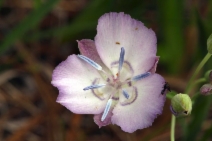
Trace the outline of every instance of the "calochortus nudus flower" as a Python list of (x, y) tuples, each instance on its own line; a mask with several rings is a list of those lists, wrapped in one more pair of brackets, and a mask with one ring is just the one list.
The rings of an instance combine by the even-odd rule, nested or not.
[[(131, 18), (129, 15), (122, 13), (108, 13), (99, 18), (97, 29), (97, 34), (94, 41), (86, 39), (78, 41), (78, 45), (81, 53), (81, 55), (70, 55), (67, 59), (57, 66), (53, 73), (53, 77), (52, 84), (59, 89), (59, 95), (56, 102), (58, 102), (74, 113), (81, 114), (94, 114), (94, 122), (99, 125), (99, 127), (111, 124), (118, 124), (125, 132), (133, 132), (138, 129), (142, 129), (152, 125), (154, 120), (162, 111), (166, 97), (164, 93), (164, 85), (166, 84), (164, 78), (155, 73), (159, 57), (156, 56), (156, 38), (155, 34), (152, 30), (145, 27), (141, 22)], [(164, 94), (160, 94), (162, 90)]]

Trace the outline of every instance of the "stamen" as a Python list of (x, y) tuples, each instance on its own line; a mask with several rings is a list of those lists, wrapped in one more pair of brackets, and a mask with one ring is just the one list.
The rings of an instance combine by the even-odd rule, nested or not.
[(103, 87), (107, 84), (100, 84), (96, 85), (92, 85), (84, 88), (83, 90), (86, 91), (84, 90), (94, 89), (102, 87)]
[(101, 118), (101, 121), (104, 121), (106, 117), (107, 116), (109, 111), (112, 104), (112, 99), (109, 99), (106, 105), (105, 109)]
[(125, 99), (124, 101), (120, 101), (121, 105), (123, 106), (128, 105), (132, 103), (137, 99), (138, 95), (138, 91), (136, 87), (132, 87), (132, 91), (130, 92), (131, 96), (130, 95), (129, 99)]
[(130, 80), (135, 81), (137, 81), (144, 78), (148, 77), (150, 74), (151, 76), (151, 72), (146, 72), (146, 73), (135, 76)]
[(125, 98), (129, 99), (129, 94), (126, 92), (128, 91), (122, 90), (122, 94), (126, 97)]
[(119, 73), (121, 71), (124, 60), (125, 51), (123, 47), (121, 49), (119, 61), (119, 71), (118, 69)]
[(87, 57), (82, 55), (78, 55), (78, 57), (85, 61), (98, 70), (102, 70), (102, 67), (98, 64), (92, 60)]

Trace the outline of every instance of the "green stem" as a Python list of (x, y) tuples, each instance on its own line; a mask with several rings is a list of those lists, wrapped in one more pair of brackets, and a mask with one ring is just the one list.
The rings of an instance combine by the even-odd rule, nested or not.
[(206, 79), (205, 78), (201, 78), (197, 80), (196, 80), (192, 86), (193, 88), (193, 86), (198, 84), (201, 83), (206, 82)]
[[(201, 78), (197, 80), (192, 83), (190, 87), (192, 88), (196, 86), (198, 84), (206, 82), (206, 79), (205, 78)], [(193, 98), (195, 95), (192, 95)]]
[[(195, 79), (199, 72), (205, 64), (209, 59), (211, 56), (210, 52), (209, 54), (208, 52), (206, 55), (200, 63), (194, 73), (191, 77), (188, 83), (187, 87), (185, 91), (186, 94), (189, 94), (190, 91), (194, 85), (198, 83), (204, 81), (202, 80), (196, 81), (196, 82), (193, 86), (192, 83)], [(174, 132), (175, 134), (175, 128), (176, 118), (173, 114), (172, 116), (171, 123), (171, 141), (174, 141), (175, 139)]]
[(175, 141), (175, 134), (174, 136), (175, 132), (175, 128), (176, 118), (173, 114), (172, 116), (171, 125), (171, 141)]
[(189, 93), (192, 87), (191, 83), (192, 83), (198, 74), (201, 69), (209, 59), (211, 56), (210, 52), (209, 54), (208, 52), (207, 54), (200, 63), (192, 76), (189, 81), (186, 89), (185, 92), (187, 95)]

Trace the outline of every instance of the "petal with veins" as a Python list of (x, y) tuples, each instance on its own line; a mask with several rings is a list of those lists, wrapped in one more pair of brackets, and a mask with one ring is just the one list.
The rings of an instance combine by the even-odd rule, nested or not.
[(78, 47), (80, 51), (81, 54), (89, 58), (94, 61), (98, 64), (106, 71), (107, 69), (105, 65), (102, 61), (100, 57), (99, 56), (98, 52), (97, 52), (95, 44), (93, 40), (87, 39), (83, 39), (79, 41), (77, 41), (78, 43)]
[(157, 56), (156, 56), (154, 65), (153, 66), (149, 71), (149, 72), (154, 73), (156, 72), (158, 61), (159, 63), (159, 58), (161, 57)]
[[(147, 72), (151, 69), (155, 62), (156, 52), (156, 38), (155, 34), (152, 30), (145, 27), (142, 22), (132, 19), (129, 15), (122, 13), (110, 13), (104, 15), (99, 19), (97, 29), (97, 34), (95, 38), (95, 42), (98, 53), (104, 63), (109, 68), (111, 67), (111, 63), (119, 60), (119, 55), (121, 47), (125, 47), (125, 60), (131, 63), (132, 67), (135, 71), (134, 75), (136, 75)], [(114, 76), (119, 70), (113, 70)]]
[(94, 121), (99, 127), (100, 128), (103, 126), (105, 126), (109, 124), (111, 124), (111, 118), (113, 114), (112, 112), (114, 107), (117, 103), (118, 102), (113, 100), (112, 103), (111, 108), (110, 108), (108, 113), (106, 117), (103, 121), (101, 120), (103, 113), (103, 112), (100, 114), (94, 115)]
[(103, 126), (105, 126), (109, 124), (111, 124), (112, 108), (108, 113), (107, 117), (102, 121), (101, 119), (103, 114), (103, 113), (96, 115), (94, 115), (94, 121), (99, 127), (100, 128)]
[[(82, 114), (100, 114), (104, 110), (107, 100), (100, 100), (93, 94), (91, 90), (85, 91), (82, 89), (86, 86), (92, 85), (92, 81), (93, 81), (97, 78), (101, 77), (97, 71), (96, 69), (91, 66), (86, 62), (80, 59), (74, 55), (70, 55), (68, 58), (57, 66), (53, 73), (53, 77), (52, 84), (56, 87), (58, 88), (60, 93), (57, 99), (57, 101), (73, 112), (75, 113)], [(101, 82), (104, 83), (106, 82)], [(102, 89), (104, 88), (99, 88)]]
[[(162, 113), (162, 109), (164, 105), (165, 101), (165, 95), (161, 95), (160, 93), (162, 89), (165, 82), (164, 78), (157, 74), (154, 74), (150, 76), (137, 82), (135, 86), (137, 89), (138, 93), (137, 97), (133, 103), (123, 106), (122, 107), (121, 102), (120, 102), (115, 106), (113, 111), (113, 115), (111, 119), (113, 124), (116, 124), (120, 126), (124, 131), (132, 133), (133, 132), (138, 129), (142, 129), (151, 126), (154, 120), (157, 116), (158, 115)], [(126, 99), (121, 93), (120, 96), (120, 101), (122, 101)]]

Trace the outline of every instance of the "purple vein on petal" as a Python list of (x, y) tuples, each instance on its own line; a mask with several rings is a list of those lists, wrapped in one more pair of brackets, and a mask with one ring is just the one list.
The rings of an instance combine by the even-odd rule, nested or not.
[(83, 91), (87, 90), (100, 88), (105, 86), (107, 84), (99, 84), (97, 85), (91, 85), (82, 89), (85, 90)]
[(106, 105), (105, 109), (101, 118), (101, 121), (105, 121), (104, 120), (108, 114), (109, 111), (112, 104), (112, 99), (109, 99)]
[(92, 60), (83, 55), (78, 55), (78, 57), (85, 61), (92, 66), (98, 70), (102, 70), (102, 67), (98, 64)]
[(142, 74), (132, 77), (134, 78), (130, 79), (133, 81), (137, 81), (147, 77), (151, 75), (151, 72), (147, 72)]
[(119, 73), (121, 70), (123, 65), (125, 52), (124, 48), (122, 47), (121, 49), (119, 61)]

